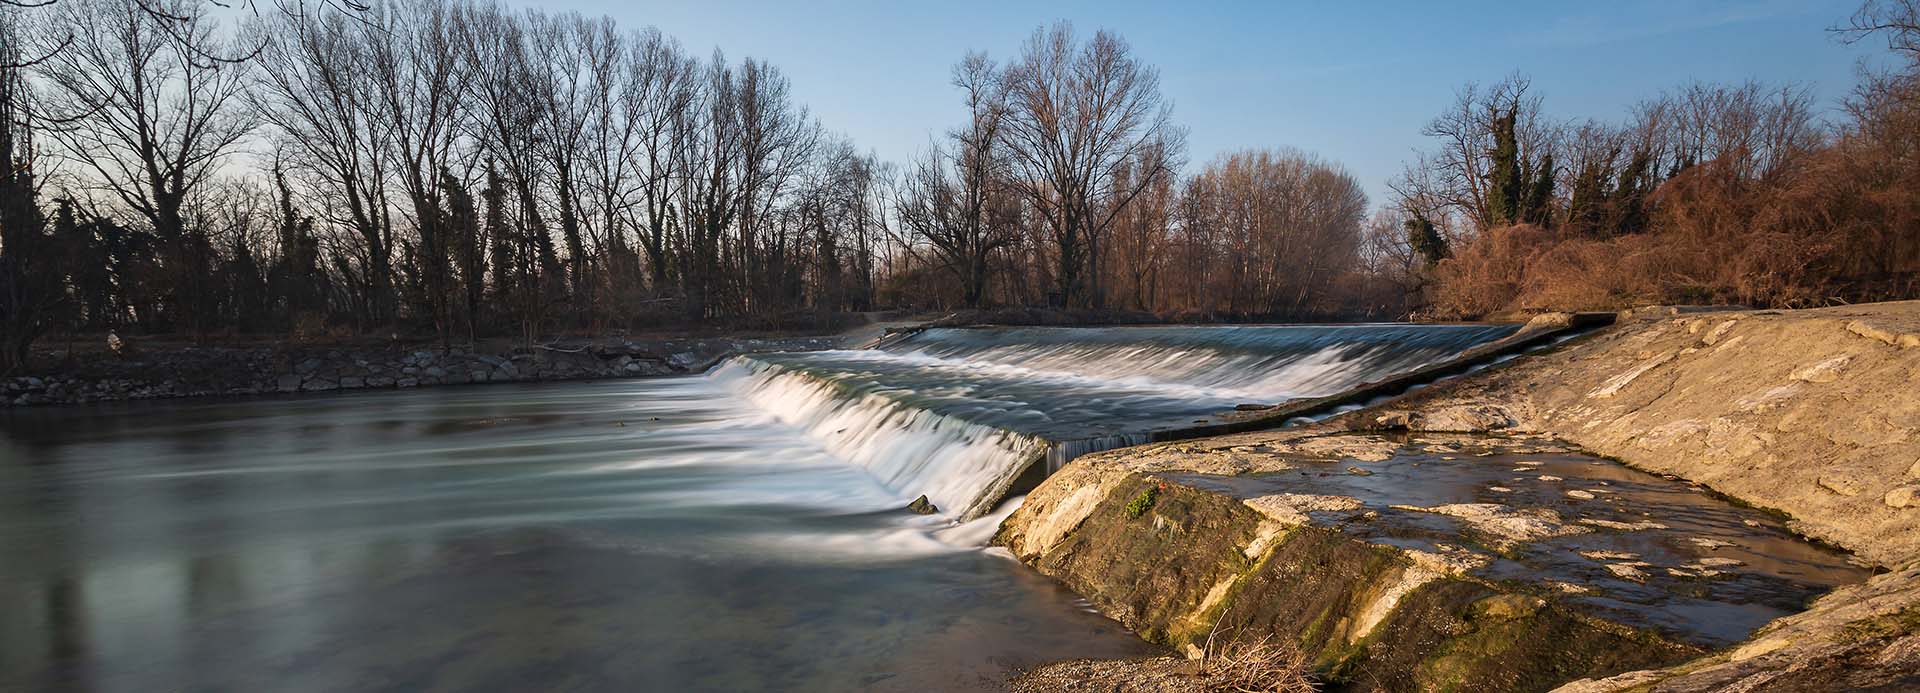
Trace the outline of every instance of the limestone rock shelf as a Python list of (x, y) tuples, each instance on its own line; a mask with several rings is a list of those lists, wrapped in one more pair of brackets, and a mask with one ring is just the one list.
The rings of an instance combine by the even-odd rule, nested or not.
[(1775, 516), (1727, 502), (1689, 484), (1633, 470), (1544, 440), (1453, 436), (1255, 435), (1143, 447), (1095, 456), (1066, 468), (1076, 483), (1043, 485), (1008, 521), (997, 540), (1040, 571), (1060, 579), (1106, 613), (1151, 639), (1196, 656), (1207, 641), (1279, 636), (1299, 645), (1330, 683), (1387, 689), (1539, 690), (1579, 678), (1674, 664), (1732, 645), (1770, 620), (1800, 611), (1813, 596), (1868, 576), (1841, 553), (1796, 539)]

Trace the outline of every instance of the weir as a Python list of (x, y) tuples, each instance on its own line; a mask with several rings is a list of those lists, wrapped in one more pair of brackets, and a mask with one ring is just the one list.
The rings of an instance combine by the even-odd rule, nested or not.
[(1387, 325), (1050, 328), (935, 328), (871, 349), (736, 356), (710, 375), (823, 444), (837, 456), (861, 466), (888, 487), (908, 496), (923, 494), (945, 514), (963, 520), (987, 514), (1030, 469), (1049, 474), (1079, 456), (1233, 422), (1236, 411), (1331, 397), (1449, 362), (1517, 333), (1519, 325)]

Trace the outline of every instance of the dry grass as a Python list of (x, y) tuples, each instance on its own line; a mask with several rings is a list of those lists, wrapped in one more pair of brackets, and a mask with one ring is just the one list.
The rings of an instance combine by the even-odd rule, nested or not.
[(1216, 648), (1209, 637), (1208, 650), (1199, 665), (1204, 690), (1222, 693), (1313, 693), (1317, 689), (1312, 679), (1307, 661), (1298, 648), (1287, 642), (1275, 643), (1269, 635), (1249, 642), (1231, 644)]

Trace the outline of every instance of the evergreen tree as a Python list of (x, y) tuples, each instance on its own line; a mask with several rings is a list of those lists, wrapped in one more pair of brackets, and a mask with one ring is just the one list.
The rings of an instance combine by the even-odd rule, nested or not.
[(1637, 148), (1627, 166), (1622, 170), (1610, 201), (1610, 232), (1616, 235), (1621, 235), (1638, 233), (1645, 229), (1648, 217), (1647, 198), (1654, 184), (1649, 176), (1653, 164), (1651, 155), (1643, 148)]
[(1551, 223), (1555, 184), (1555, 166), (1552, 153), (1544, 154), (1535, 168), (1533, 181), (1528, 191), (1523, 211), (1520, 215), (1521, 221), (1549, 228)]
[(74, 314), (67, 316), (66, 321), (71, 328), (89, 324), (102, 326), (111, 311), (111, 287), (106, 275), (111, 264), (100, 243), (96, 242), (90, 225), (83, 225), (79, 222), (72, 198), (62, 198), (56, 202), (53, 230), (54, 241), (61, 248), (74, 302)]
[(1496, 109), (1492, 124), (1495, 143), (1490, 155), (1492, 166), (1488, 176), (1485, 225), (1489, 227), (1508, 225), (1524, 221), (1522, 215), (1527, 193), (1527, 184), (1522, 166), (1515, 128), (1518, 106), (1502, 111)]
[(484, 232), (490, 247), (493, 297), (494, 304), (502, 306), (512, 306), (516, 294), (517, 276), (521, 266), (516, 251), (519, 245), (508, 225), (504, 204), (506, 191), (494, 163), (489, 161), (487, 167), (486, 187), (481, 191), (484, 208)]
[(1574, 179), (1565, 218), (1567, 232), (1573, 235), (1596, 237), (1608, 234), (1609, 200), (1613, 174), (1612, 163), (1618, 153), (1617, 149), (1602, 156), (1594, 157), (1582, 164)]
[[(313, 218), (300, 215), (294, 203), (291, 190), (283, 171), (277, 167), (273, 171), (276, 185), (279, 216), (277, 226), (278, 256), (267, 274), (267, 283), (270, 301), (283, 307), (289, 329), (301, 320), (324, 316), (328, 291), (326, 274), (322, 269), (319, 242), (313, 233)], [(352, 272), (342, 272), (341, 277), (352, 278)]]
[(231, 324), (246, 330), (256, 329), (268, 314), (266, 282), (254, 253), (243, 232), (236, 232), (224, 273), (229, 282), (227, 289)]
[(448, 170), (442, 169), (439, 184), (445, 204), (441, 226), (451, 245), (459, 275), (458, 284), (464, 323), (469, 342), (475, 337), (479, 306), (484, 297), (485, 249), (478, 217), (472, 196)]
[[(23, 74), (9, 63), (13, 52), (0, 46), (0, 374), (11, 374), (28, 365), (32, 343), (55, 323), (58, 307), (64, 300), (59, 253), (38, 204), (33, 171), (32, 138), (25, 107), (28, 91)], [(15, 37), (1, 32), (0, 40), (10, 41)], [(10, 31), (11, 27), (0, 27), (0, 32)]]
[(1403, 224), (1407, 232), (1408, 244), (1424, 269), (1430, 269), (1451, 255), (1449, 244), (1431, 220), (1422, 215), (1417, 214)]

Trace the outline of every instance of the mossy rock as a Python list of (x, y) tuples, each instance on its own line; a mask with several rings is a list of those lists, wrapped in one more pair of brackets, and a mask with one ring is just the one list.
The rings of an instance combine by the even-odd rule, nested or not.
[(1211, 594), (1218, 598), (1222, 584), (1230, 585), (1254, 565), (1242, 549), (1255, 538), (1261, 517), (1239, 501), (1224, 496), (1136, 475), (1112, 489), (1062, 545), (1034, 562), (1040, 570), (1061, 580), (1104, 612), (1151, 640), (1179, 648), (1193, 641), (1193, 619)]
[(1522, 586), (1437, 574), (1398, 548), (1370, 543), (1330, 528), (1307, 526), (1277, 531), (1274, 523), (1233, 497), (1136, 474), (1114, 485), (1057, 548), (1032, 559), (1036, 568), (1058, 579), (1145, 638), (1184, 651), (1196, 647), (1281, 638), (1297, 644), (1334, 690), (1535, 691), (1578, 679), (1675, 664), (1702, 654), (1702, 649), (1591, 615), (1556, 594), (1533, 594)]

